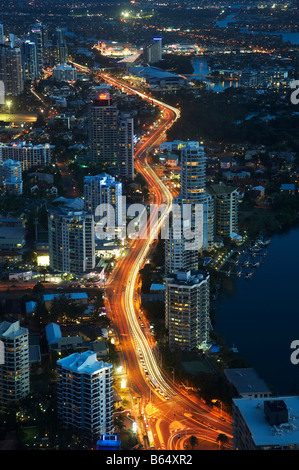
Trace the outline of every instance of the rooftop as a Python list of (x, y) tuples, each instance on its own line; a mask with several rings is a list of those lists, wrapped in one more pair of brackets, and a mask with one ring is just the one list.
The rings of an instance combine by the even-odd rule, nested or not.
[(271, 393), (265, 382), (261, 379), (253, 368), (238, 368), (236, 369), (225, 369), (224, 372), (227, 378), (235, 387), (240, 394), (251, 393)]
[(57, 361), (57, 364), (62, 366), (62, 367), (74, 372), (82, 374), (92, 374), (100, 371), (104, 368), (108, 368), (112, 367), (112, 364), (108, 364), (97, 360), (97, 356), (95, 352), (91, 351), (87, 351), (81, 354), (77, 353), (71, 354), (71, 355)]
[(210, 275), (206, 272), (196, 271), (182, 271), (171, 274), (169, 274), (166, 279), (168, 280), (170, 284), (180, 285), (185, 286), (192, 286), (200, 283), (204, 280), (206, 280), (209, 276)]
[[(246, 422), (254, 442), (256, 446), (287, 446), (299, 444), (299, 396), (286, 396), (288, 397), (283, 397), (264, 399), (248, 399), (242, 398), (233, 400), (234, 405), (238, 408), (241, 414)], [(275, 426), (268, 423), (264, 411), (264, 401), (281, 401), (283, 400), (288, 411), (288, 422)]]

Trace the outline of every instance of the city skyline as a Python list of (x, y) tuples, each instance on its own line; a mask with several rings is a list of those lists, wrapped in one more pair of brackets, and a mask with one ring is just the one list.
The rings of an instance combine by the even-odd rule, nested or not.
[(298, 231), (299, 197), (299, 157), (297, 104), (299, 37), (296, 2), (290, 0), (284, 4), (252, 1), (248, 3), (186, 0), (162, 3), (153, 1), (68, 3), (55, 0), (14, 4), (10, 1), (0, 11), (0, 450), (96, 450), (105, 464), (104, 450), (114, 452), (114, 463), (142, 464), (140, 459), (124, 461), (125, 452), (142, 451), (145, 463), (164, 465), (178, 454), (182, 465), (189, 453), (193, 466), (200, 450), (220, 451), (297, 450), (299, 446), (296, 418), (298, 397), (297, 376), (296, 256), (295, 241)]

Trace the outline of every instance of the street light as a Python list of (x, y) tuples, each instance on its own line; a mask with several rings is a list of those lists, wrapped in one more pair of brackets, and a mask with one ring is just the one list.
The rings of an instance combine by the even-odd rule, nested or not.
[[(7, 101), (6, 103), (8, 107), (9, 111), (9, 116), (10, 114), (10, 110), (12, 103), (11, 101)], [(10, 115), (9, 118), (10, 120)]]

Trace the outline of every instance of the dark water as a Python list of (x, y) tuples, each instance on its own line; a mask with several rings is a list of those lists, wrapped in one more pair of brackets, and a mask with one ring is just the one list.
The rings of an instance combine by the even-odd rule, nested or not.
[(192, 61), (192, 65), (194, 69), (194, 77), (195, 79), (204, 81), (207, 85), (208, 89), (217, 92), (221, 92), (227, 88), (232, 87), (238, 87), (239, 83), (236, 81), (222, 80), (214, 83), (204, 77), (209, 74), (210, 70), (207, 61), (201, 58), (196, 58)]
[[(258, 32), (260, 31), (252, 31), (246, 28), (240, 28), (240, 31), (251, 34), (258, 34), (263, 33), (261, 34), (277, 35), (277, 36), (281, 35), (282, 37), (282, 41), (285, 42), (290, 42), (291, 44), (298, 45), (299, 43), (299, 34), (298, 32), (286, 31), (279, 31), (271, 33), (268, 33), (264, 31)], [(228, 15), (223, 19), (216, 22), (216, 25), (220, 27), (228, 27), (229, 23), (236, 21), (235, 17), (236, 15), (237, 14), (233, 13), (229, 15)]]
[[(255, 269), (255, 273), (249, 281), (243, 278), (228, 278), (215, 304), (216, 308), (216, 331), (225, 337), (226, 343), (230, 348), (234, 344), (238, 349), (239, 356), (249, 361), (251, 365), (266, 382), (270, 386), (279, 394), (299, 393), (299, 365), (293, 365), (290, 360), (291, 350), (290, 345), (293, 340), (299, 340), (299, 252), (298, 248), (299, 236), (299, 227), (285, 234), (273, 237), (268, 249), (268, 254), (261, 265)], [(293, 384), (297, 385), (295, 390)]]

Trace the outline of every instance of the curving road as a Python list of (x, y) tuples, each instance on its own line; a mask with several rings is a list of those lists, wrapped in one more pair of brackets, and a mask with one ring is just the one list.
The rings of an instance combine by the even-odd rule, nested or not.
[[(226, 415), (226, 422), (220, 421), (220, 413), (218, 409), (208, 407), (196, 396), (192, 396), (179, 388), (161, 368), (154, 349), (148, 340), (138, 321), (138, 299), (137, 288), (138, 274), (148, 258), (151, 249), (155, 242), (153, 235), (154, 230), (150, 231), (150, 227), (159, 231), (171, 208), (172, 195), (151, 167), (147, 160), (147, 155), (150, 150), (165, 140), (165, 132), (180, 116), (179, 110), (147, 95), (104, 73), (98, 75), (112, 85), (128, 92), (136, 94), (145, 100), (159, 106), (161, 113), (161, 118), (156, 129), (150, 130), (141, 143), (137, 145), (135, 156), (135, 169), (144, 176), (154, 194), (155, 209), (151, 213), (151, 217), (139, 238), (129, 242), (129, 254), (118, 262), (113, 278), (106, 288), (106, 297), (107, 309), (110, 313), (114, 322), (118, 326), (122, 359), (126, 367), (131, 388), (141, 397), (140, 409), (153, 436), (154, 445), (156, 449), (173, 449), (178, 448), (178, 441), (171, 438), (176, 426), (184, 430), (186, 435), (195, 434), (208, 444), (211, 440), (215, 442), (219, 433), (225, 433), (230, 439), (232, 438), (230, 418)], [(159, 219), (155, 218), (160, 204), (166, 204), (166, 209)]]

